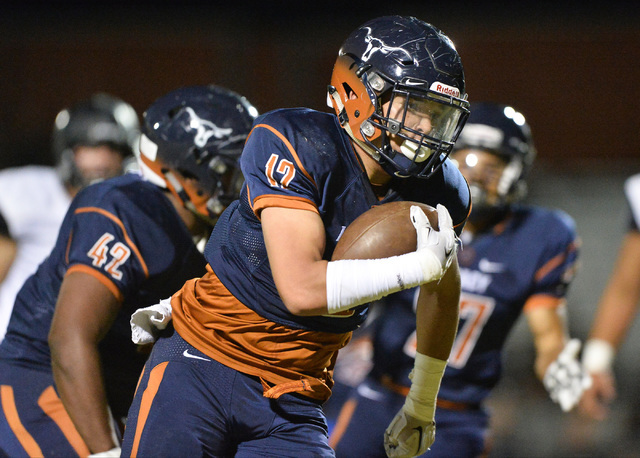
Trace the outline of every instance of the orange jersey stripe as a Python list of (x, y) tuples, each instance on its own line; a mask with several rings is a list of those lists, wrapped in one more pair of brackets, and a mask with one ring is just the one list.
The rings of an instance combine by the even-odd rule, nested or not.
[(69, 254), (71, 246), (71, 242), (73, 237), (73, 230), (71, 230), (69, 235), (69, 239), (67, 240), (67, 244), (65, 252), (65, 261), (68, 265), (69, 261)]
[(308, 210), (319, 214), (316, 204), (309, 200), (303, 198), (290, 196), (261, 195), (253, 203), (254, 214), (259, 215), (260, 211), (268, 207), (282, 207), (286, 208)]
[(0, 403), (9, 426), (28, 455), (32, 457), (39, 456), (43, 456), (41, 449), (37, 443), (24, 427), (19, 417), (16, 406), (12, 387), (7, 385), (0, 385)]
[(535, 308), (556, 308), (561, 306), (565, 303), (565, 299), (549, 295), (543, 294), (538, 294), (530, 297), (526, 302), (523, 308), (524, 312), (531, 310)]
[(103, 285), (107, 287), (118, 300), (118, 301), (123, 302), (124, 296), (118, 288), (108, 277), (104, 275), (100, 272), (86, 265), (82, 264), (75, 264), (69, 268), (65, 274), (65, 276), (75, 272), (79, 272), (90, 275), (99, 280)]
[(254, 127), (249, 135), (249, 138), (254, 130), (258, 128), (265, 128), (271, 132), (279, 138), (285, 145), (291, 154), (297, 165), (303, 174), (317, 187), (315, 181), (308, 172), (307, 172), (299, 158), (295, 150), (287, 138), (281, 133), (271, 126), (266, 124), (259, 124)]
[(42, 393), (38, 400), (38, 404), (45, 414), (49, 416), (57, 425), (69, 443), (80, 457), (86, 457), (91, 453), (73, 423), (62, 402), (57, 395), (53, 387), (49, 386)]
[(261, 379), (265, 388), (265, 396), (275, 398), (287, 392), (298, 392), (314, 399), (326, 400), (330, 395), (333, 384), (332, 374), (338, 350), (346, 345), (351, 337), (351, 333), (338, 334), (296, 329), (267, 320), (238, 301), (224, 286), (208, 265), (208, 271), (202, 278), (189, 280), (172, 298), (173, 320), (174, 327), (185, 340), (204, 353), (229, 367)]
[(106, 217), (110, 219), (114, 222), (120, 227), (123, 232), (125, 240), (139, 260), (143, 269), (145, 273), (145, 277), (149, 276), (148, 268), (141, 254), (136, 246), (128, 235), (124, 225), (119, 218), (103, 209), (96, 207), (85, 207), (76, 209), (74, 213), (76, 214), (94, 212), (101, 214)]
[(576, 250), (576, 244), (572, 243), (565, 252), (559, 254), (554, 257), (548, 261), (536, 272), (534, 277), (535, 281), (539, 281), (543, 278), (550, 272), (557, 267), (563, 263), (569, 253)]
[(136, 457), (141, 436), (154, 398), (158, 390), (164, 375), (164, 373), (169, 362), (163, 362), (154, 367), (151, 371), (147, 386), (143, 394), (139, 411), (131, 454), (132, 458)]

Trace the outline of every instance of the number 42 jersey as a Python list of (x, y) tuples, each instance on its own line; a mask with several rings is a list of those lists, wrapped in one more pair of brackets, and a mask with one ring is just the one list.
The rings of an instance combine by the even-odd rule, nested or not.
[(95, 184), (82, 190), (73, 201), (62, 224), (55, 247), (38, 269), (24, 284), (17, 297), (6, 336), (0, 347), (0, 362), (51, 372), (51, 358), (47, 340), (60, 287), (65, 275), (72, 272), (82, 272), (93, 276), (105, 285), (123, 303), (118, 316), (100, 345), (101, 356), (110, 405), (115, 414), (125, 415), (146, 356), (139, 352), (131, 340), (130, 316), (136, 309), (154, 304), (172, 294), (188, 279), (202, 275), (205, 270), (205, 260), (194, 243), (191, 235), (171, 203), (160, 188), (132, 173)]

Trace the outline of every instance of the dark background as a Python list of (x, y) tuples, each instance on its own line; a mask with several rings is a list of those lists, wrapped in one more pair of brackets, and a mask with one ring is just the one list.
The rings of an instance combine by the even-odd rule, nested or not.
[(489, 99), (512, 104), (527, 116), (535, 132), (540, 159), (561, 167), (602, 158), (639, 159), (640, 38), (639, 17), (630, 3), (615, 1), (585, 7), (581, 2), (447, 2), (443, 1), (331, 2), (301, 0), (261, 2), (47, 2), (46, 6), (28, 2), (4, 2), (0, 9), (0, 167), (35, 162), (49, 163), (49, 137), (55, 115), (63, 107), (96, 91), (107, 91), (131, 103), (140, 113), (161, 94), (183, 85), (217, 83), (244, 94), (262, 111), (289, 106), (304, 106), (325, 110), (325, 91), (337, 51), (345, 37), (362, 22), (377, 16), (396, 13), (414, 15), (441, 28), (454, 42), (464, 62), (469, 100)]
[[(56, 113), (62, 108), (101, 90), (128, 100), (140, 114), (154, 99), (182, 85), (217, 83), (244, 94), (262, 112), (281, 107), (304, 106), (326, 111), (326, 90), (339, 46), (349, 33), (366, 20), (385, 14), (411, 14), (439, 27), (452, 38), (464, 62), (469, 100), (489, 100), (511, 104), (524, 113), (532, 127), (539, 155), (530, 182), (530, 203), (563, 209), (573, 216), (582, 239), (580, 271), (570, 290), (568, 309), (571, 336), (586, 339), (597, 302), (611, 269), (628, 220), (622, 186), (627, 175), (640, 172), (640, 17), (633, 2), (609, 1), (587, 6), (579, 2), (464, 2), (452, 1), (326, 2), (301, 0), (262, 2), (128, 2), (97, 2), (1, 3), (0, 8), (0, 168), (31, 163), (50, 164), (49, 138)], [(519, 321), (505, 348), (505, 376), (491, 398), (494, 457), (611, 457), (640, 457), (640, 325), (637, 319), (615, 363), (619, 393), (608, 422), (598, 423), (586, 420), (574, 412), (565, 415), (551, 402), (533, 372), (533, 345), (524, 319)]]

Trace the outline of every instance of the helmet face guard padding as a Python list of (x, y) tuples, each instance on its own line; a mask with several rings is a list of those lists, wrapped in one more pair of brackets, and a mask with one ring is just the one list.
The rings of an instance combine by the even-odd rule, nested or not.
[[(328, 92), (330, 104), (336, 112), (342, 126), (356, 143), (383, 166), (389, 174), (402, 177), (411, 176), (427, 178), (437, 170), (449, 154), (468, 115), (468, 104), (464, 90), (464, 74), (459, 57), (450, 40), (435, 27), (414, 18), (391, 16), (371, 20), (355, 31), (343, 44), (336, 62)], [(407, 114), (416, 101), (429, 102), (433, 107), (442, 106), (439, 110), (449, 115), (444, 124), (433, 124), (436, 128), (435, 135), (428, 132), (413, 131), (405, 122)], [(390, 108), (398, 96), (404, 96), (406, 103), (404, 112), (394, 117), (382, 112), (384, 103), (390, 101)], [(391, 136), (397, 136), (402, 145), (399, 153), (391, 148)]]
[(182, 202), (184, 206), (212, 226), (229, 203), (237, 198), (243, 181), (238, 162), (241, 151), (258, 111), (243, 97), (225, 88), (210, 85), (180, 88), (156, 100), (144, 114), (143, 133), (141, 137), (139, 162), (142, 175), (149, 181), (168, 190)]

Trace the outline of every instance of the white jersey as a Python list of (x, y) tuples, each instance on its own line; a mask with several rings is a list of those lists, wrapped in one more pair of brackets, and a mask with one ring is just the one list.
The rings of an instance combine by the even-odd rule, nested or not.
[(633, 220), (632, 223), (636, 230), (640, 230), (640, 173), (627, 178), (625, 182), (624, 188), (627, 201), (631, 210)]
[(0, 285), (0, 341), (3, 340), (17, 293), (26, 279), (35, 272), (40, 263), (48, 256), (55, 243), (61, 223), (71, 202), (71, 198), (53, 167), (41, 166), (27, 166), (0, 170), (0, 213), (5, 221), (12, 239), (17, 243), (16, 257), (5, 279)]

